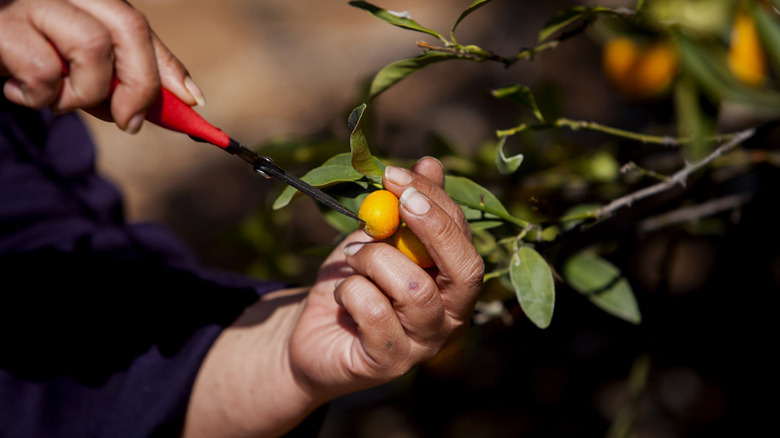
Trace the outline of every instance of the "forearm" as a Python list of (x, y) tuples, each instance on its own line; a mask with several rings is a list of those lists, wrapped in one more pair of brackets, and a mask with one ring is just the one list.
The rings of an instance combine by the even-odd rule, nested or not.
[(210, 437), (279, 436), (293, 428), (325, 401), (315, 399), (293, 375), (288, 348), (291, 329), (299, 316), (306, 291), (288, 290), (265, 297), (247, 309), (239, 319), (221, 334), (210, 351), (196, 379), (186, 417), (183, 436), (189, 438)]

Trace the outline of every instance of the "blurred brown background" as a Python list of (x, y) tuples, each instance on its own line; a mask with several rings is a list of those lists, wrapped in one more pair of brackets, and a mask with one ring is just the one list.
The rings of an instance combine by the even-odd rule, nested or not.
[[(341, 0), (231, 0), (216, 2), (201, 0), (139, 0), (131, 3), (145, 14), (159, 36), (182, 61), (206, 95), (207, 104), (198, 110), (205, 118), (251, 148), (279, 138), (300, 138), (328, 130), (343, 138), (344, 153), (349, 149), (345, 122), (350, 110), (360, 104), (361, 87), (377, 70), (393, 61), (422, 53), (415, 43), (420, 40), (436, 43), (432, 37), (394, 27)], [(87, 117), (99, 146), (98, 165), (125, 192), (128, 217), (132, 220), (154, 220), (169, 226), (200, 252), (205, 262), (222, 268), (241, 268), (243, 261), (230, 247), (224, 247), (216, 235), (267, 203), (267, 192), (281, 189), (278, 182), (259, 179), (246, 164), (213, 147), (192, 142), (189, 138), (147, 124), (138, 135), (125, 135), (113, 125)], [(577, 65), (580, 82), (562, 82), (563, 92), (575, 92), (579, 98), (568, 101), (571, 116), (593, 116), (609, 107), (607, 101), (598, 97), (606, 91), (597, 70), (597, 54), (576, 41), (550, 55), (506, 69), (500, 65), (481, 65), (458, 61), (423, 70), (371, 103), (369, 111), (376, 116), (378, 145), (398, 156), (418, 158), (427, 152), (422, 146), (431, 132), (436, 131), (461, 148), (471, 148), (492, 137), (495, 129), (512, 126), (515, 111), (486, 115), (486, 89), (515, 83), (534, 84), (537, 80), (569, 75), (567, 65)], [(497, 1), (467, 18), (458, 28), (458, 40), (473, 42), (508, 56), (532, 44), (543, 19), (570, 2), (552, 1), (526, 6), (514, 1)], [(409, 11), (417, 22), (447, 35), (454, 20), (472, 1), (433, 0), (429, 1), (390, 0), (376, 4), (390, 10)], [(300, 229), (326, 241), (330, 231), (317, 222)], [(311, 208), (307, 202), (297, 208)]]

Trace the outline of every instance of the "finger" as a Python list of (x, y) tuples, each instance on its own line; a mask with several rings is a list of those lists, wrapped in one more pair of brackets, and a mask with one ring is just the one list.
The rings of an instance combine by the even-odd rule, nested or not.
[(425, 194), (436, 204), (442, 207), (447, 214), (457, 223), (460, 232), (471, 238), (471, 230), (462, 209), (452, 200), (442, 188), (444, 184), (443, 169), (435, 170), (437, 160), (431, 159), (422, 161), (417, 163), (424, 171), (439, 181), (435, 182), (424, 175), (413, 172), (403, 168), (392, 166), (386, 166), (383, 178), (384, 187), (399, 196), (408, 188), (412, 187)]
[(0, 53), (5, 72), (10, 78), (4, 83), (3, 90), (4, 94), (8, 100), (19, 105), (39, 109), (47, 106), (56, 99), (60, 91), (62, 83), (62, 70), (61, 63), (56, 51), (38, 31), (31, 27), (9, 23), (4, 30), (10, 32), (18, 37), (13, 42), (0, 38)]
[(444, 189), (445, 180), (443, 164), (438, 160), (432, 157), (423, 157), (410, 169), (414, 172), (423, 175), (436, 185)]
[(69, 111), (78, 108), (90, 107), (106, 99), (109, 93), (113, 72), (112, 49), (112, 40), (108, 31), (100, 22), (90, 15), (66, 2), (56, 1), (47, 1), (44, 7), (35, 8), (31, 18), (35, 26), (50, 40), (60, 57), (60, 75), (64, 66), (68, 73), (63, 79), (62, 91), (51, 103), (52, 109), (59, 112)]
[(368, 238), (363, 231), (357, 230), (346, 237), (328, 256), (318, 271), (316, 282), (321, 283), (329, 281), (334, 282), (342, 280), (355, 273), (353, 269), (346, 263), (345, 248), (350, 245), (368, 242)]
[(451, 315), (461, 321), (466, 321), (474, 305), (481, 287), (484, 270), (484, 263), (471, 242), (470, 238), (460, 230), (459, 226), (445, 210), (421, 192), (412, 187), (405, 189), (400, 198), (399, 212), (402, 218), (425, 246), (435, 263), (439, 271), (435, 281), (441, 293), (445, 308)]
[(355, 324), (362, 349), (363, 358), (373, 365), (377, 370), (384, 369), (389, 365), (398, 366), (398, 372), (403, 373), (406, 369), (404, 364), (400, 364), (398, 358), (405, 358), (409, 356), (409, 342), (388, 298), (370, 281), (364, 277), (356, 275), (348, 278), (339, 284), (335, 289), (334, 296), (337, 303), (342, 306), (350, 316)]
[(358, 273), (370, 279), (389, 298), (393, 308), (406, 332), (412, 339), (421, 344), (429, 344), (432, 340), (440, 341), (445, 322), (444, 307), (437, 287), (431, 276), (398, 250), (383, 242), (375, 242), (366, 244), (353, 244), (346, 247), (347, 263)]
[(143, 122), (147, 109), (155, 100), (160, 90), (160, 79), (156, 61), (151, 30), (145, 16), (121, 0), (70, 0), (71, 3), (90, 14), (103, 24), (110, 34), (113, 44), (114, 66), (116, 78), (118, 82), (111, 98), (111, 113), (115, 122), (121, 129), (133, 133), (139, 130)]
[[(201, 106), (205, 104), (205, 99), (201, 90), (190, 77), (185, 67), (161, 41), (157, 36), (153, 34), (153, 40), (156, 58), (160, 75), (161, 86), (169, 90), (185, 103), (191, 106), (196, 105)], [(103, 120), (112, 121), (110, 102), (100, 104), (87, 110), (92, 115)]]
[(184, 102), (191, 106), (196, 105), (201, 106), (205, 105), (205, 98), (202, 91), (192, 79), (189, 73), (182, 63), (178, 59), (157, 36), (153, 32), (153, 43), (162, 87), (166, 88)]

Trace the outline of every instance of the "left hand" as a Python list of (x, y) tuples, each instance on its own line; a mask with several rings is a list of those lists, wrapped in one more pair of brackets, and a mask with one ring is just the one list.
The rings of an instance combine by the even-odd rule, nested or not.
[[(252, 408), (235, 414), (234, 421), (261, 436), (280, 434), (289, 429), (315, 408), (335, 397), (381, 384), (402, 376), (414, 366), (435, 355), (450, 341), (464, 334), (470, 325), (471, 314), (481, 288), (484, 264), (471, 241), (470, 229), (459, 206), (443, 191), (443, 169), (437, 160), (423, 159), (409, 170), (391, 167), (385, 172), (384, 187), (401, 198), (399, 209), (402, 218), (426, 246), (437, 266), (425, 271), (389, 244), (369, 239), (361, 230), (351, 234), (326, 260), (319, 271), (317, 280), (303, 301), (281, 294), (272, 300), (259, 302), (236, 324), (216, 346), (197, 383), (193, 399), (204, 400), (198, 392), (225, 388), (236, 370), (233, 361), (240, 360), (239, 370), (251, 371), (234, 390), (247, 392), (239, 397)], [(224, 428), (224, 424), (214, 429), (197, 429), (192, 423), (203, 423), (209, 411), (207, 405), (190, 405), (185, 435), (198, 431), (206, 431), (206, 436)], [(248, 351), (249, 358), (230, 356), (229, 351)]]

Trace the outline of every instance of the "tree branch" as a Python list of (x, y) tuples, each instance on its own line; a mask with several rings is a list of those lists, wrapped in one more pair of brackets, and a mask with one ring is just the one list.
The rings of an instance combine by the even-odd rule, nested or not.
[(645, 219), (639, 225), (639, 230), (644, 233), (660, 229), (667, 226), (675, 224), (694, 220), (721, 212), (735, 209), (747, 203), (752, 197), (748, 194), (735, 194), (728, 196), (711, 200), (701, 204), (697, 205), (679, 208), (666, 213)]
[(621, 208), (627, 207), (640, 200), (670, 189), (678, 184), (684, 187), (689, 176), (709, 164), (716, 159), (729, 152), (737, 146), (755, 134), (756, 130), (754, 127), (734, 134), (732, 138), (719, 146), (705, 158), (694, 164), (687, 164), (680, 170), (666, 179), (658, 183), (637, 191), (626, 196), (614, 200), (607, 205), (597, 210), (596, 211), (596, 218), (600, 219), (611, 215)]

